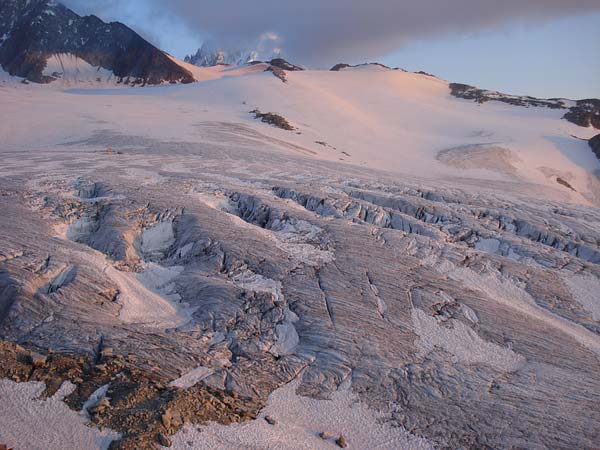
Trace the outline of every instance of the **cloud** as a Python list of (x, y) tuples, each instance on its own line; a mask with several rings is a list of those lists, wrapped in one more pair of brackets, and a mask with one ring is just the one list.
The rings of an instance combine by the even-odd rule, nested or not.
[(594, 0), (358, 0), (168, 0), (66, 0), (67, 4), (80, 12), (93, 12), (103, 17), (103, 12), (112, 18), (120, 14), (143, 33), (157, 29), (155, 22), (168, 20), (200, 36), (209, 37), (225, 46), (237, 46), (256, 41), (265, 31), (281, 36), (284, 54), (307, 65), (322, 66), (341, 61), (357, 62), (378, 58), (395, 50), (407, 43), (453, 33), (473, 32), (492, 27), (513, 23), (533, 24), (561, 17), (600, 10), (600, 1)]

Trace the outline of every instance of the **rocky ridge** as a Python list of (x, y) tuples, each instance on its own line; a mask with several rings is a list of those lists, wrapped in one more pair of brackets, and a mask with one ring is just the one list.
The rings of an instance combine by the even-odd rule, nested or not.
[(562, 118), (581, 127), (593, 127), (600, 130), (600, 100), (596, 99), (588, 99), (573, 101), (565, 99), (540, 99), (528, 96), (520, 96), (504, 94), (496, 91), (488, 91), (464, 84), (456, 83), (450, 83), (451, 94), (455, 97), (474, 101), (478, 103), (483, 103), (491, 101), (497, 101), (516, 106), (529, 107), (544, 107), (552, 109), (563, 109), (568, 110)]

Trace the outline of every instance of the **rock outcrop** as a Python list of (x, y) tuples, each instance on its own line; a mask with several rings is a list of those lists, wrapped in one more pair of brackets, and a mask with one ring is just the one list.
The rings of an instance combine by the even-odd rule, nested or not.
[(282, 69), (286, 71), (301, 71), (305, 70), (301, 67), (293, 64), (289, 62), (282, 58), (274, 58), (276, 59), (272, 59), (269, 63), (271, 66), (276, 67)]
[(270, 112), (264, 113), (257, 109), (254, 110), (249, 113), (254, 114), (255, 119), (259, 119), (263, 122), (284, 130), (291, 131), (296, 130), (289, 122), (289, 121), (282, 116), (278, 114)]
[(349, 64), (343, 63), (338, 63), (329, 70), (332, 71), (338, 71), (342, 70), (346, 68), (353, 67)]
[(600, 130), (600, 99), (587, 99), (577, 101), (576, 106), (570, 108), (569, 112), (565, 114), (564, 119), (583, 127), (593, 127)]

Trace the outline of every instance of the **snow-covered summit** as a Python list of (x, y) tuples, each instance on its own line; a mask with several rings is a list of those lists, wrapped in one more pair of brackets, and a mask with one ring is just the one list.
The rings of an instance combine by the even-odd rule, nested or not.
[(241, 65), (253, 62), (258, 59), (257, 54), (253, 51), (229, 50), (219, 47), (215, 47), (205, 42), (198, 50), (195, 54), (186, 56), (184, 60), (187, 63), (200, 67), (210, 67), (218, 65)]
[(280, 46), (280, 38), (274, 33), (262, 33), (262, 35), (249, 45), (243, 46), (223, 46), (209, 40), (203, 43), (196, 53), (185, 57), (185, 62), (201, 67), (209, 67), (219, 65), (240, 65), (252, 63), (258, 61), (267, 61), (282, 57), (282, 50)]

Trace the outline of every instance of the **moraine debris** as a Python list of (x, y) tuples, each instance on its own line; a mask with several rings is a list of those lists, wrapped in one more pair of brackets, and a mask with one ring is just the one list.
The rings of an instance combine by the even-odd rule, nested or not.
[(65, 381), (69, 381), (76, 386), (74, 391), (63, 400), (73, 410), (80, 411), (87, 400), (102, 386), (110, 384), (105, 397), (98, 401), (89, 411), (92, 424), (119, 432), (122, 439), (111, 442), (111, 450), (153, 450), (161, 433), (164, 437), (160, 445), (170, 440), (167, 436), (173, 435), (187, 423), (200, 424), (208, 422), (231, 424), (255, 419), (259, 410), (265, 405), (262, 401), (237, 395), (203, 385), (197, 385), (189, 389), (168, 388), (164, 376), (142, 369), (143, 364), (135, 357), (132, 363), (121, 355), (107, 356), (105, 364), (101, 364), (101, 370), (97, 370), (92, 355), (68, 355), (25, 348), (0, 339), (0, 378), (7, 378), (17, 382), (41, 381), (47, 384), (43, 397), (50, 397), (56, 393)]

